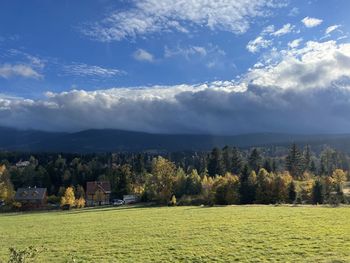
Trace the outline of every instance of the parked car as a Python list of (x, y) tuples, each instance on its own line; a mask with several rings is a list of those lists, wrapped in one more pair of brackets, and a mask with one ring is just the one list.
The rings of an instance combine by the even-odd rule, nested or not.
[(112, 201), (112, 205), (115, 206), (120, 206), (124, 204), (125, 204), (124, 200), (118, 199), (113, 199)]
[(5, 201), (4, 200), (0, 200), (0, 207), (5, 206)]

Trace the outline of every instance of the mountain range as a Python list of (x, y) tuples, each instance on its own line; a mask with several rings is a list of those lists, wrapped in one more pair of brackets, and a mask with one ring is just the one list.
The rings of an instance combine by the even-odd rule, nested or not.
[(49, 132), (33, 130), (19, 130), (11, 128), (0, 127), (0, 149), (10, 151), (43, 152), (94, 153), (122, 151), (128, 152), (147, 151), (206, 151), (211, 149), (216, 146), (221, 147), (227, 145), (245, 148), (256, 146), (286, 146), (294, 142), (301, 145), (311, 144), (311, 146), (318, 147), (327, 145), (345, 152), (350, 152), (350, 134), (324, 134), (312, 135), (294, 134), (262, 133), (235, 135), (230, 136), (210, 135), (180, 134), (155, 134), (140, 132), (116, 130), (109, 129), (93, 130), (94, 129), (71, 133), (63, 132)]

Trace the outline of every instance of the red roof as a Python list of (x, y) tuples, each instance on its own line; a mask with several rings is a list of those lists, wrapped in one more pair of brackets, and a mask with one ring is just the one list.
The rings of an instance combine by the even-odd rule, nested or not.
[(95, 194), (95, 192), (99, 189), (101, 189), (104, 193), (108, 194), (111, 193), (111, 189), (110, 182), (108, 181), (95, 181), (91, 182), (87, 182), (87, 185), (86, 192), (88, 195), (91, 194)]

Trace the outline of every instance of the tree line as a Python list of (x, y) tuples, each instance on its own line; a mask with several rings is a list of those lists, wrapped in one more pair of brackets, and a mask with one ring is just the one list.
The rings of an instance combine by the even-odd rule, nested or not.
[[(233, 147), (215, 148), (209, 152), (141, 153), (120, 153), (77, 155), (73, 154), (29, 154), (0, 152), (1, 163), (0, 176), (0, 199), (10, 203), (17, 188), (31, 186), (44, 187), (48, 189), (49, 201), (59, 203), (65, 195), (68, 188), (72, 190), (76, 199), (82, 201), (87, 181), (107, 180), (111, 183), (112, 193), (112, 198), (120, 198), (125, 194), (137, 194), (145, 201), (151, 201), (163, 204), (175, 201), (179, 204), (243, 204), (300, 203), (332, 203), (347, 202), (347, 198), (343, 193), (344, 184), (348, 179), (348, 174), (350, 159), (348, 155), (326, 147), (322, 152), (315, 154), (308, 145), (302, 149), (293, 143), (290, 147), (240, 149)], [(19, 165), (20, 160), (29, 160), (25, 166)]]

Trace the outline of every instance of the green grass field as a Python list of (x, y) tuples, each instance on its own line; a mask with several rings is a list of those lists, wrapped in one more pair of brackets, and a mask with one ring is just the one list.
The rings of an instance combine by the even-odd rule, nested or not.
[(173, 207), (151, 208), (105, 208), (41, 213), (7, 214), (0, 215), (0, 259), (5, 260), (10, 246), (23, 248), (31, 245), (45, 249), (37, 258), (37, 262), (70, 262), (71, 254), (79, 262), (273, 262), (350, 262), (350, 208), (249, 206), (229, 206), (225, 207)]

